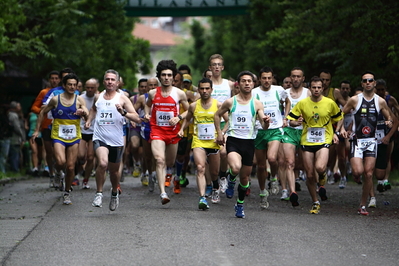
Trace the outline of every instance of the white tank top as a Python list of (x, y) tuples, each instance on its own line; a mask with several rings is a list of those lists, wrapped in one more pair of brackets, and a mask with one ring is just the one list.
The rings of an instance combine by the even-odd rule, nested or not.
[(123, 129), (124, 117), (116, 110), (115, 104), (120, 103), (120, 95), (122, 94), (116, 93), (112, 100), (105, 100), (103, 96), (105, 95), (103, 91), (99, 96), (99, 97), (95, 105), (97, 109), (97, 112), (94, 124), (93, 140), (99, 140), (105, 143), (110, 146), (124, 146), (123, 137)]
[(231, 89), (229, 85), (229, 81), (227, 79), (223, 79), (222, 83), (218, 85), (214, 84), (213, 85), (213, 90), (211, 96), (213, 98), (217, 100), (221, 103), (223, 103), (223, 102), (231, 97)]
[[(85, 123), (84, 119), (82, 118), (80, 123), (81, 131), (82, 134), (93, 134), (94, 128), (94, 120), (93, 120), (89, 129), (85, 129), (84, 127)], [(87, 110), (88, 108), (89, 112), (93, 105), (95, 96), (91, 97), (89, 97), (85, 94), (83, 94), (79, 96), (82, 98), (83, 98), (86, 104)]]
[[(308, 90), (307, 88), (303, 88), (302, 93), (300, 97), (296, 99), (292, 98), (290, 94), (291, 88), (286, 90), (287, 91), (287, 95), (288, 97), (291, 102), (291, 111), (294, 107), (299, 101), (304, 99), (308, 97)], [(302, 125), (295, 127), (291, 127), (288, 123), (288, 127), (294, 128), (295, 129), (302, 130), (303, 128), (303, 126)]]

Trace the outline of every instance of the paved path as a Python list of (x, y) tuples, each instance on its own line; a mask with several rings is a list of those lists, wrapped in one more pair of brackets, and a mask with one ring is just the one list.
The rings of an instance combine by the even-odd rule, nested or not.
[[(252, 192), (245, 202), (246, 219), (235, 218), (233, 209), (234, 201), (223, 197), (220, 204), (211, 206), (209, 211), (197, 211), (197, 193), (194, 176), (190, 176), (190, 185), (179, 195), (170, 194), (171, 203), (161, 206), (158, 190), (151, 194), (136, 178), (128, 177), (122, 185), (123, 191), (119, 208), (114, 213), (108, 210), (109, 196), (108, 191), (104, 196), (103, 208), (95, 208), (91, 206), (95, 190), (74, 189), (71, 206), (62, 205), (61, 192), (50, 189), (46, 178), (29, 179), (7, 184), (0, 188), (0, 265), (181, 265), (349, 265), (398, 265), (399, 203), (397, 186), (383, 194), (377, 194), (378, 207), (367, 217), (358, 216), (356, 211), (362, 186), (351, 184), (344, 190), (339, 190), (336, 185), (327, 185), (329, 200), (322, 203), (321, 213), (315, 216), (308, 213), (311, 203), (306, 187), (302, 184), (303, 191), (299, 192), (300, 206), (294, 209), (289, 203), (280, 201), (279, 196), (271, 196), (269, 209), (262, 211), (258, 208), (258, 191), (257, 180), (253, 179)], [(105, 190), (109, 191), (110, 185), (107, 179)], [(391, 205), (384, 205), (382, 201), (389, 201)], [(90, 184), (95, 187), (93, 179)]]

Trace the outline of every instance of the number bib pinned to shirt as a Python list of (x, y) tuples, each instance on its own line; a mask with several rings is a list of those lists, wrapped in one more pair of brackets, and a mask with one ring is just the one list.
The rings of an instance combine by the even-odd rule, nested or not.
[(156, 111), (156, 122), (158, 126), (170, 126), (169, 121), (170, 119), (174, 117), (174, 115), (172, 111), (168, 112), (160, 111)]
[(115, 121), (113, 119), (113, 114), (112, 110), (100, 110), (100, 118), (98, 123), (103, 126), (108, 125), (114, 125), (115, 123)]
[(75, 125), (59, 125), (59, 129), (58, 136), (63, 139), (68, 140), (70, 140), (76, 138), (76, 129)]
[(314, 127), (316, 128), (308, 128), (307, 131), (307, 142), (312, 143), (325, 143), (325, 128), (318, 128)]
[(199, 124), (197, 125), (198, 129), (198, 139), (203, 140), (210, 140), (215, 139), (215, 131), (214, 124)]
[(357, 145), (360, 150), (364, 151), (368, 150), (369, 151), (374, 151), (376, 142), (375, 138), (365, 138), (361, 139), (357, 139)]

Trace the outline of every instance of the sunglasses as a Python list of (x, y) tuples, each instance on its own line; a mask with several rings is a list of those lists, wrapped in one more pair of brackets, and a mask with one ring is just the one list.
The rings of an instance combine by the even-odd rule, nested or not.
[(374, 79), (373, 78), (369, 78), (367, 79), (362, 79), (362, 83), (365, 83), (370, 82), (368, 83), (374, 82)]

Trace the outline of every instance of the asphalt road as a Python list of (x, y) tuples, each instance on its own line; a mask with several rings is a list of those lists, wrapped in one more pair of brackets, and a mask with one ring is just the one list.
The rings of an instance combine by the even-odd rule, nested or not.
[[(194, 177), (190, 176), (190, 185), (178, 195), (174, 195), (169, 187), (171, 202), (165, 206), (161, 205), (158, 188), (150, 194), (137, 178), (127, 177), (122, 185), (119, 208), (112, 213), (108, 208), (110, 193), (104, 193), (103, 208), (95, 208), (91, 206), (95, 191), (94, 179), (90, 179), (92, 190), (75, 189), (72, 193), (72, 206), (62, 205), (62, 193), (49, 188), (47, 178), (36, 178), (10, 183), (0, 188), (0, 265), (194, 265), (277, 265), (398, 265), (399, 253), (399, 209), (398, 186), (377, 196), (377, 207), (366, 217), (356, 214), (362, 186), (352, 183), (342, 190), (336, 185), (327, 185), (329, 200), (322, 203), (321, 213), (317, 215), (308, 214), (312, 202), (304, 184), (299, 194), (300, 206), (293, 208), (289, 202), (281, 201), (279, 196), (270, 196), (270, 208), (262, 211), (258, 206), (258, 188), (256, 178), (252, 183), (252, 192), (245, 202), (245, 220), (234, 217), (234, 200), (223, 197), (220, 204), (214, 205), (207, 211), (198, 210), (198, 197)], [(108, 179), (105, 188), (109, 192), (110, 184)], [(383, 201), (389, 201), (390, 205), (384, 205)]]

